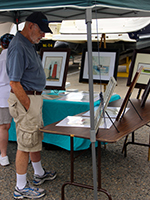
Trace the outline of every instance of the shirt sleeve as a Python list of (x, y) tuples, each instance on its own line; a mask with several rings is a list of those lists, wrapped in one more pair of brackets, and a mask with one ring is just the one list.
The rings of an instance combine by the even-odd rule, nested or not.
[(7, 71), (10, 81), (13, 81), (20, 82), (23, 75), (24, 70), (25, 66), (25, 64), (24, 60), (25, 60), (23, 48), (19, 45), (14, 45), (16, 46), (10, 46), (12, 47), (8, 48), (7, 59)]

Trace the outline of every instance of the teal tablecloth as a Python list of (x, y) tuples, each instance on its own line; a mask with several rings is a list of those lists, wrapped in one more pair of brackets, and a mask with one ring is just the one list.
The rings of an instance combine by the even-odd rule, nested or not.
[[(43, 116), (44, 126), (51, 124), (55, 122), (63, 119), (68, 116), (72, 116), (89, 110), (89, 103), (87, 102), (76, 102), (70, 101), (52, 100), (44, 99), (43, 102)], [(63, 148), (67, 150), (70, 150), (70, 137), (68, 136), (53, 134), (44, 133), (44, 137), (43, 142), (55, 145)], [(74, 138), (74, 149), (75, 151), (79, 150), (83, 150), (89, 148), (91, 143), (90, 140), (86, 139), (78, 138)], [(9, 141), (16, 141), (16, 132), (15, 125), (14, 121), (12, 121), (10, 130), (9, 131)], [(111, 97), (110, 102), (120, 99), (120, 96), (116, 94)], [(100, 101), (96, 101), (94, 104), (94, 106), (95, 106), (99, 105)]]

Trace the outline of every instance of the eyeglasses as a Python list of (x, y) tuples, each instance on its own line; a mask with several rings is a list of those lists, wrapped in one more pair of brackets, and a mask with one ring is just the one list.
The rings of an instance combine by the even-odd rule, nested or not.
[(39, 31), (40, 34), (44, 34), (43, 30), (42, 32), (38, 25), (34, 23), (34, 27), (36, 27)]

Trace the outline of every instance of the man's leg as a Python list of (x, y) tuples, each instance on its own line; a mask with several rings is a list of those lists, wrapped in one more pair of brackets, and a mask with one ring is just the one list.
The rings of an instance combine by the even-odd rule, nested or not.
[(1, 156), (3, 157), (7, 156), (7, 151), (8, 137), (8, 131), (10, 127), (10, 124), (2, 124), (4, 125), (0, 125), (0, 146)]
[(29, 158), (29, 153), (28, 152), (24, 152), (19, 150), (17, 150), (16, 159), (16, 173), (20, 174), (24, 174), (27, 173), (28, 162)]
[(42, 169), (41, 160), (41, 156), (40, 151), (36, 152), (30, 152), (30, 156), (32, 163), (33, 168), (34, 170), (34, 174), (40, 175), (40, 176), (44, 175), (45, 172), (43, 168)]
[(36, 152), (30, 152), (30, 157), (32, 162), (39, 162), (41, 160), (41, 156), (40, 151)]
[(0, 159), (0, 163), (3, 167), (4, 166), (11, 164), (9, 163), (9, 159), (7, 155), (7, 151), (8, 139), (8, 131), (10, 127), (10, 123), (8, 124), (4, 124), (0, 125), (0, 153), (1, 151)]
[(16, 168), (17, 182), (14, 193), (14, 198), (16, 199), (31, 198), (35, 199), (43, 197), (45, 194), (45, 190), (40, 188), (35, 188), (31, 185), (30, 185), (29, 181), (26, 180), (27, 168), (28, 166), (29, 154), (28, 152), (24, 152), (19, 150), (17, 150), (16, 161)]
[(47, 180), (51, 180), (55, 179), (57, 175), (55, 171), (45, 171), (45, 168), (44, 170), (41, 164), (41, 156), (40, 152), (32, 152), (31, 154), (30, 152), (30, 156), (32, 163), (32, 165), (34, 169), (34, 179), (33, 181), (34, 185), (39, 185), (43, 183), (43, 182)]
[(24, 152), (19, 150), (17, 150), (16, 159), (16, 174), (17, 182), (16, 184), (17, 188), (22, 189), (26, 186), (27, 181), (26, 178), (28, 163), (29, 158), (29, 154), (28, 152)]

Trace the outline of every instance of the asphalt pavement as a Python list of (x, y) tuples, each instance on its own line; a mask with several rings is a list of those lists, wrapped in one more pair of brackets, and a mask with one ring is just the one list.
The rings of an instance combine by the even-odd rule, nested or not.
[[(122, 153), (121, 154), (124, 139), (122, 139), (116, 143), (108, 144), (107, 143), (106, 148), (102, 145), (102, 158), (101, 162), (102, 178), (102, 187), (109, 192), (113, 200), (150, 200), (150, 162), (147, 161), (148, 151), (148, 147), (128, 145), (128, 151), (126, 159)], [(52, 146), (49, 146), (49, 148), (43, 147), (42, 153), (42, 164), (45, 169), (49, 169), (56, 170), (58, 174), (57, 178), (55, 180), (46, 182), (41, 185), (42, 188), (46, 189), (47, 195), (40, 199), (47, 200), (61, 200), (61, 188), (64, 182), (70, 180), (70, 152), (60, 148)], [(9, 142), (8, 147), (8, 154), (10, 161), (10, 165), (6, 167), (0, 166), (0, 200), (12, 200), (16, 177), (15, 172), (15, 158), (17, 146), (15, 142)], [(75, 181), (91, 185), (93, 182), (91, 149), (89, 149), (76, 159), (74, 164), (75, 176)], [(72, 186), (66, 186), (65, 191), (65, 200), (94, 200), (93, 190), (90, 190)], [(79, 83), (79, 74), (78, 65), (68, 71), (67, 81), (71, 84), (65, 89), (78, 89), (78, 91), (88, 91), (88, 84)], [(148, 143), (150, 130), (148, 126), (144, 126), (135, 132), (135, 140), (142, 142)], [(127, 78), (117, 78), (118, 83), (114, 92), (117, 92), (123, 99), (128, 89), (126, 85)], [(28, 166), (28, 178), (32, 183), (33, 171), (31, 163)], [(98, 191), (98, 200), (106, 200), (108, 199), (106, 195)], [(138, 90), (136, 89), (132, 93), (132, 98), (136, 98)], [(94, 85), (94, 91), (100, 91), (100, 85)], [(76, 155), (81, 152), (75, 152)]]

